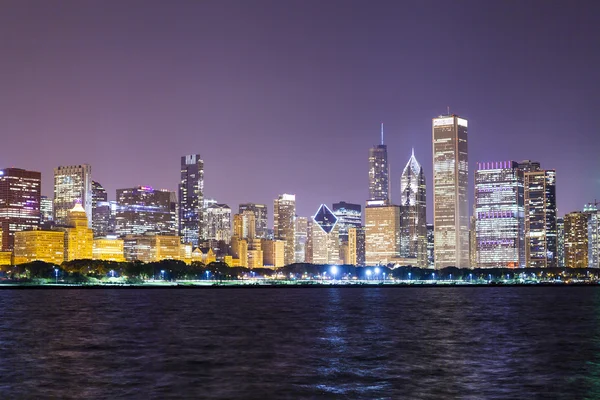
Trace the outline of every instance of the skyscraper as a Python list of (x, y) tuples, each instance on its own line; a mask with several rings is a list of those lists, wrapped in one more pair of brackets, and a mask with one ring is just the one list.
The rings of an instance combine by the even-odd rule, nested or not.
[(477, 267), (483, 268), (506, 267), (512, 268), (525, 267), (524, 216), (524, 193), (523, 172), (518, 167), (518, 163), (511, 161), (503, 161), (501, 162), (493, 162), (477, 163), (477, 169), (475, 173), (475, 200)]
[(308, 218), (296, 216), (295, 221), (295, 263), (302, 263), (306, 261), (305, 257), (308, 227)]
[(140, 186), (135, 188), (117, 189), (116, 194), (118, 204), (115, 219), (115, 231), (119, 236), (147, 234), (177, 235), (175, 208), (176, 202), (174, 193), (166, 190), (156, 190), (151, 187), (145, 186)]
[(250, 211), (254, 213), (256, 226), (255, 229), (256, 237), (262, 239), (267, 238), (268, 224), (267, 206), (264, 204), (249, 203), (239, 204), (239, 213), (241, 214), (246, 211)]
[[(60, 166), (54, 169), (54, 201), (53, 205), (54, 217), (54, 222), (58, 225), (66, 225), (69, 212), (73, 208), (76, 203), (80, 203), (88, 216), (92, 216), (92, 189), (91, 166), (87, 164), (67, 166)], [(87, 223), (92, 227), (91, 217)]]
[(399, 206), (386, 204), (384, 200), (374, 202), (367, 202), (365, 209), (365, 261), (366, 265), (386, 265), (390, 263), (399, 256), (400, 248), (400, 210)]
[(596, 201), (595, 203), (589, 204), (584, 207), (584, 212), (588, 212), (588, 268), (600, 268), (600, 212), (598, 209), (598, 204)]
[(316, 264), (336, 264), (340, 262), (339, 228), (337, 225), (338, 219), (324, 203), (319, 208), (317, 212), (312, 218), (313, 222), (312, 237), (312, 262)]
[(433, 224), (427, 224), (427, 241), (428, 267), (430, 268), (434, 268), (434, 234), (434, 229)]
[(369, 184), (370, 200), (383, 201), (387, 204), (390, 200), (389, 191), (389, 169), (387, 157), (387, 147), (384, 143), (383, 138), (383, 122), (381, 125), (381, 144), (373, 147), (369, 150)]
[(40, 213), (41, 217), (40, 221), (40, 225), (48, 225), (48, 226), (52, 223), (53, 219), (53, 201), (46, 196), (41, 196), (40, 201)]
[(92, 180), (92, 227), (95, 237), (106, 236), (110, 231), (110, 227), (111, 209), (110, 204), (108, 201), (107, 193), (100, 183)]
[(400, 256), (406, 258), (415, 258), (419, 267), (423, 268), (427, 268), (427, 239), (426, 216), (426, 189), (424, 173), (422, 167), (415, 158), (413, 150), (410, 158), (403, 171), (401, 178), (401, 193), (400, 210), (401, 214), (400, 227)]
[(348, 229), (352, 227), (362, 227), (362, 209), (361, 205), (349, 203), (342, 201), (333, 204), (333, 214), (337, 217), (338, 221), (337, 223), (339, 230), (339, 238), (341, 243), (348, 242)]
[(564, 218), (557, 218), (557, 266), (560, 268), (564, 268), (565, 264), (564, 251)]
[(274, 236), (275, 240), (281, 240), (285, 241), (285, 255), (284, 260), (286, 265), (293, 263), (295, 256), (295, 230), (294, 219), (296, 214), (295, 199), (295, 195), (287, 194), (278, 195), (278, 198), (274, 200)]
[(207, 219), (206, 224), (207, 240), (214, 241), (223, 241), (229, 244), (231, 237), (231, 208), (226, 204), (218, 204), (209, 205), (206, 211)]
[(69, 261), (79, 259), (92, 259), (93, 255), (93, 230), (89, 228), (89, 219), (80, 203), (76, 203), (72, 210), (70, 210), (67, 219), (67, 225), (70, 227), (64, 228), (65, 234), (64, 244), (65, 246), (64, 257), (65, 261)]
[(365, 232), (363, 227), (351, 227), (348, 231), (348, 263), (351, 265), (365, 265)]
[(564, 218), (564, 241), (565, 267), (570, 268), (587, 268), (588, 264), (588, 213), (578, 211), (566, 214)]
[(464, 267), (469, 267), (469, 218), (468, 195), (468, 149), (467, 120), (453, 114), (433, 118), (432, 123), (433, 149), (433, 171), (434, 211), (435, 269), (441, 269), (449, 266)]
[(179, 185), (179, 234), (183, 243), (190, 243), (197, 248), (199, 240), (203, 237), (202, 230), (204, 226), (203, 219), (204, 163), (199, 154), (193, 154), (181, 157), (181, 177)]
[(2, 240), (1, 245), (2, 251), (12, 251), (14, 246), (14, 233), (20, 231), (36, 229), (40, 224), (41, 217), (40, 213), (41, 191), (41, 173), (17, 168), (7, 168), (0, 170), (0, 225)]
[(557, 266), (558, 253), (556, 191), (556, 174), (554, 170), (540, 170), (539, 163), (529, 162), (519, 163), (519, 167), (524, 171), (524, 193), (525, 215), (525, 238), (526, 266), (536, 268), (553, 267)]

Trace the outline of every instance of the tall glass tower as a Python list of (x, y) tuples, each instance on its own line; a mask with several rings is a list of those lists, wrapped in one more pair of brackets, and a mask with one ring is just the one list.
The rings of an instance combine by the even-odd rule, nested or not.
[(381, 144), (373, 147), (369, 150), (369, 199), (372, 201), (382, 201), (384, 205), (389, 203), (389, 170), (387, 156), (387, 147), (383, 141), (383, 124), (381, 124)]
[(207, 233), (203, 233), (203, 204), (204, 166), (199, 154), (194, 154), (181, 157), (181, 178), (179, 186), (179, 235), (183, 243), (190, 243), (197, 248), (199, 240)]
[(76, 203), (80, 203), (84, 209), (88, 219), (89, 227), (92, 227), (92, 189), (91, 166), (87, 164), (67, 166), (60, 166), (54, 169), (54, 201), (53, 206), (54, 220), (57, 225), (66, 225), (69, 212), (73, 208)]
[(422, 167), (415, 158), (413, 150), (410, 158), (403, 171), (401, 178), (401, 194), (400, 209), (401, 213), (400, 230), (400, 256), (407, 258), (415, 258), (419, 267), (423, 268), (427, 268), (427, 238), (426, 215), (426, 188), (425, 179)]
[(469, 241), (468, 173), (468, 149), (467, 120), (453, 114), (436, 117), (432, 121), (433, 151), (434, 235), (435, 269), (441, 269), (449, 266), (464, 267), (469, 267), (470, 262)]

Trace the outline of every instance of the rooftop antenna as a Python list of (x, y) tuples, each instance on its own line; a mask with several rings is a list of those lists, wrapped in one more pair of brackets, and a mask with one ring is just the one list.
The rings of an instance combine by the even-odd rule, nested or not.
[(450, 115), (449, 106), (447, 106), (447, 115)]
[(384, 143), (384, 132), (383, 121), (381, 124), (381, 145), (385, 144)]
[(412, 157), (414, 157), (414, 147), (412, 147)]

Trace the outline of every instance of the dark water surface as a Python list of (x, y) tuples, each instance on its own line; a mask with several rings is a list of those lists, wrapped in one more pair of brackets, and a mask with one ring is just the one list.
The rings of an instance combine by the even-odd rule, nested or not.
[(538, 287), (464, 288), (354, 288), (258, 289), (6, 290), (0, 291), (0, 398), (149, 398), (282, 399), (288, 398), (383, 399), (564, 399), (600, 398), (600, 287)]

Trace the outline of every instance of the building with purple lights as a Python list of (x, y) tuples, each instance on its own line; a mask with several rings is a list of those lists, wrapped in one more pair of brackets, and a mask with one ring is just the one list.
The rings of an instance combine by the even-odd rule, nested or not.
[(117, 189), (116, 194), (118, 205), (116, 209), (115, 224), (115, 233), (120, 236), (131, 235), (152, 234), (173, 235), (177, 235), (176, 224), (176, 194), (167, 190), (156, 190), (148, 186), (140, 186), (135, 188)]

